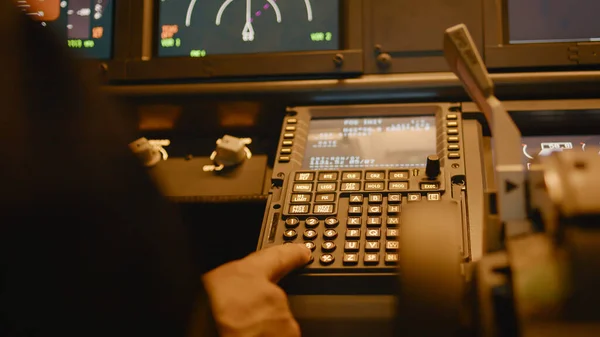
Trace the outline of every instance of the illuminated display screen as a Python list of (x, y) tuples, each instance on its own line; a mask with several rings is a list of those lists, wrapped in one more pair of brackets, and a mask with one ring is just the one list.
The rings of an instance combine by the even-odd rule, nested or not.
[(587, 41), (600, 41), (600, 20), (597, 19), (600, 12), (600, 1), (596, 0), (507, 0), (509, 29), (509, 39), (511, 44)]
[(522, 141), (522, 145), (524, 160), (529, 165), (537, 156), (547, 156), (553, 152), (562, 151), (600, 151), (600, 136), (596, 135), (592, 135), (590, 136), (542, 136), (524, 137)]
[(159, 9), (158, 46), (158, 56), (179, 56), (202, 57), (208, 55), (241, 54), (333, 50), (339, 49), (339, 0), (161, 0)]
[(114, 0), (15, 0), (18, 6), (34, 20), (39, 21), (41, 25), (55, 31), (60, 37), (66, 41), (67, 46), (74, 50), (77, 56), (82, 58), (103, 59), (110, 59), (112, 51), (113, 21)]
[(355, 118), (348, 119), (314, 119), (310, 123), (303, 163), (303, 168), (316, 170), (354, 168), (404, 168), (425, 167), (427, 156), (436, 154), (436, 127), (434, 116), (420, 116), (416, 117)]

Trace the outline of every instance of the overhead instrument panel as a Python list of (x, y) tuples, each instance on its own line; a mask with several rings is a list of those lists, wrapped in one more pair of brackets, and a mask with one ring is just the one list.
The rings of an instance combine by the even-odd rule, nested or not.
[(66, 41), (68, 47), (76, 51), (77, 55), (83, 58), (102, 59), (107, 59), (111, 57), (112, 48), (113, 6), (114, 0), (17, 0), (17, 6), (33, 19), (40, 22), (42, 26), (50, 28)]
[(180, 56), (201, 57), (213, 55), (290, 52), (336, 50), (340, 45), (339, 22), (339, 0), (165, 0), (161, 0), (159, 10), (159, 35), (158, 56)]

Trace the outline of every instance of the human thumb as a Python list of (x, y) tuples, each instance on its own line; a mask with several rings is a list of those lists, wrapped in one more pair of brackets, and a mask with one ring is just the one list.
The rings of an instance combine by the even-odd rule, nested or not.
[(304, 244), (287, 244), (276, 246), (261, 250), (247, 256), (244, 260), (252, 266), (255, 270), (273, 282), (277, 282), (286, 275), (292, 271), (307, 264), (310, 260), (311, 252)]

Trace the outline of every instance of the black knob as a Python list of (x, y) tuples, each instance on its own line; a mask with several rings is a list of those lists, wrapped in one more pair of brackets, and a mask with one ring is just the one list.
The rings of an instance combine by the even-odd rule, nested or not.
[(436, 155), (431, 155), (427, 157), (426, 170), (425, 169), (426, 176), (430, 179), (434, 179), (439, 176), (441, 172), (440, 161), (439, 157)]

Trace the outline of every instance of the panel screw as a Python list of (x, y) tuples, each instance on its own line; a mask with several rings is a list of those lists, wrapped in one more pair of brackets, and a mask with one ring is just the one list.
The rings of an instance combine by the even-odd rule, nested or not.
[(333, 57), (333, 61), (336, 66), (339, 67), (343, 64), (344, 58), (344, 56), (343, 55), (338, 53)]
[(109, 67), (108, 66), (106, 63), (101, 63), (99, 67), (100, 67), (100, 71), (104, 73), (108, 72)]

